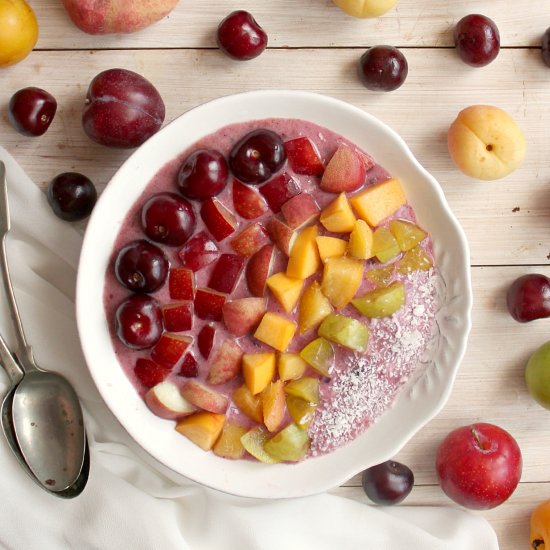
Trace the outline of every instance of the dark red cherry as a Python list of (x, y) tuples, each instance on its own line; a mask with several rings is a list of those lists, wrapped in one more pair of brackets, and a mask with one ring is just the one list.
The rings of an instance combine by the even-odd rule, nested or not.
[(471, 14), (462, 18), (456, 25), (454, 31), (454, 39), (456, 49), (461, 59), (470, 66), (477, 67), (481, 67), (487, 65), (497, 57), (500, 49), (500, 38), (498, 29), (495, 23), (489, 18), (485, 16), (477, 14)]
[(44, 134), (49, 127), (55, 115), (57, 107), (57, 103), (54, 97), (49, 93), (41, 88), (33, 87), (27, 87), (16, 92), (10, 99), (8, 109), (8, 118), (13, 127), (20, 133), (27, 136), (39, 136)]
[(169, 268), (169, 263), (164, 253), (159, 247), (154, 244), (142, 239), (131, 242), (121, 249), (118, 254), (115, 261), (115, 274), (118, 281), (127, 288), (135, 292), (152, 293), (159, 289), (164, 283), (167, 277)]
[(266, 49), (268, 38), (266, 33), (249, 12), (242, 10), (231, 12), (220, 24), (217, 30), (217, 44), (229, 57), (239, 60), (248, 60), (258, 56)]
[(95, 187), (89, 178), (79, 173), (73, 172), (68, 172), (57, 175), (50, 183), (47, 190), (47, 200), (53, 211), (59, 217), (67, 221), (75, 221), (83, 219), (90, 215), (97, 200), (97, 192)]
[(174, 193), (163, 192), (153, 195), (146, 202), (142, 208), (141, 215), (141, 221), (142, 227), (146, 235), (152, 240), (170, 246), (179, 246), (185, 243), (193, 233), (196, 225), (196, 220), (193, 208), (190, 202)]
[(202, 201), (219, 194), (224, 189), (227, 184), (229, 170), (224, 156), (218, 151), (211, 149), (199, 149), (191, 154), (183, 163), (179, 171), (177, 182), (180, 192), (186, 197)]
[(408, 64), (406, 59), (402, 52), (395, 47), (382, 45), (370, 47), (361, 57), (358, 66), (358, 77), (366, 88), (375, 91), (382, 91), (386, 92), (395, 90), (403, 84), (408, 74)]
[(378, 504), (389, 505), (396, 504), (404, 500), (412, 490), (414, 483), (414, 476), (412, 470), (405, 465), (395, 461), (390, 460), (380, 464), (369, 468), (363, 472), (362, 479), (362, 483), (364, 491), (371, 501)]
[(540, 274), (526, 274), (515, 280), (509, 288), (507, 294), (507, 307), (512, 317), (519, 322), (527, 322), (542, 318), (550, 317), (550, 279), (544, 275)]
[(161, 308), (159, 304), (154, 298), (144, 295), (134, 294), (122, 302), (118, 307), (115, 314), (115, 326), (116, 334), (123, 344), (132, 349), (146, 349), (152, 347), (159, 340), (163, 330), (163, 325)]
[(259, 184), (268, 180), (284, 166), (286, 159), (284, 144), (280, 136), (271, 130), (259, 129), (247, 134), (236, 143), (229, 154), (229, 164), (233, 173), (240, 181), (250, 184)]

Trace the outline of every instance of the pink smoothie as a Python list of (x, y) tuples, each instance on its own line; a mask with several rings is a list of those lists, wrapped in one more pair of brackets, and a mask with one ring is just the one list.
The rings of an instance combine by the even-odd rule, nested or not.
[[(367, 353), (360, 354), (335, 344), (335, 362), (328, 378), (323, 378), (321, 384), (321, 400), (309, 429), (311, 444), (310, 457), (327, 453), (357, 437), (391, 406), (401, 388), (411, 376), (419, 374), (423, 357), (433, 339), (435, 330), (435, 314), (439, 306), (435, 270), (416, 272), (395, 277), (405, 283), (407, 302), (395, 315), (380, 319), (366, 319), (351, 305), (338, 312), (357, 319), (369, 326), (370, 335)], [(202, 139), (159, 170), (128, 214), (117, 238), (105, 280), (105, 311), (111, 327), (112, 343), (119, 362), (139, 394), (143, 396), (146, 390), (135, 376), (133, 370), (137, 357), (148, 357), (150, 350), (137, 351), (126, 348), (114, 333), (114, 316), (117, 305), (131, 293), (119, 284), (114, 275), (113, 264), (118, 250), (132, 240), (144, 238), (140, 223), (140, 210), (145, 201), (153, 194), (166, 191), (178, 192), (176, 181), (179, 168), (190, 153), (199, 148), (214, 148), (227, 156), (233, 144), (252, 129), (266, 128), (277, 132), (284, 141), (301, 136), (308, 136), (319, 149), (322, 160), (326, 163), (340, 144), (356, 147), (340, 135), (309, 122), (291, 119), (269, 119), (228, 126)], [(336, 195), (320, 191), (317, 178), (295, 174), (287, 163), (284, 170), (295, 179), (301, 191), (310, 192), (321, 209), (334, 199)], [(251, 222), (263, 223), (274, 214), (270, 211), (261, 217), (250, 221), (237, 217), (239, 224), (234, 234), (218, 244), (220, 252), (234, 253), (228, 242)], [(244, 352), (273, 351), (270, 347), (250, 336), (237, 339)], [(376, 163), (367, 173), (366, 186), (388, 179), (389, 173)], [(208, 361), (202, 360), (195, 339), (189, 349), (199, 362), (198, 380), (205, 381), (209, 369)], [(293, 339), (288, 350), (296, 352), (318, 335), (312, 330), (304, 335)], [(217, 322), (212, 356), (225, 338), (236, 338), (227, 332), (222, 322)], [(226, 416), (248, 426), (255, 425), (231, 403)], [(214, 264), (196, 272), (196, 288), (206, 287)], [(268, 290), (268, 309), (296, 321), (296, 313), (286, 314)], [(235, 380), (214, 389), (228, 396), (244, 382), (239, 375)], [(250, 295), (242, 274), (229, 300)], [(233, 212), (231, 181), (217, 199)], [(288, 258), (277, 250), (271, 274), (284, 270)], [(414, 211), (407, 204), (392, 217), (415, 222)], [(179, 266), (178, 249), (162, 246), (172, 266)], [(193, 329), (187, 333), (194, 338), (207, 322), (195, 317)], [(163, 303), (171, 302), (166, 285), (153, 296)], [(194, 203), (197, 222), (196, 231), (207, 230), (199, 215), (200, 205)], [(178, 375), (179, 368), (177, 364), (169, 377), (181, 386), (186, 379)], [(357, 295), (375, 286), (366, 278)], [(376, 260), (367, 260), (365, 270), (381, 267)], [(432, 254), (431, 242), (428, 238), (422, 243), (428, 253)], [(308, 369), (307, 375), (320, 377), (313, 369)], [(321, 279), (319, 272), (309, 279)], [(287, 414), (283, 427), (291, 421)]]

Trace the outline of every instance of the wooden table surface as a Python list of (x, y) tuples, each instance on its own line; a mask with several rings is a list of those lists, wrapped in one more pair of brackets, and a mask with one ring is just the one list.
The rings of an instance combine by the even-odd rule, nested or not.
[[(152, 81), (166, 100), (167, 122), (198, 104), (217, 97), (241, 91), (267, 88), (310, 90), (342, 99), (380, 118), (400, 133), (421, 163), (438, 179), (452, 208), (465, 229), (470, 243), (474, 294), (473, 325), (469, 344), (450, 399), (441, 413), (414, 437), (396, 458), (412, 467), (416, 477), (415, 488), (403, 505), (453, 505), (438, 487), (434, 471), (434, 456), (437, 445), (452, 428), (477, 421), (494, 422), (512, 433), (523, 451), (524, 465), (521, 484), (506, 504), (483, 514), (496, 529), (502, 550), (528, 548), (529, 513), (537, 503), (550, 497), (550, 412), (537, 405), (527, 393), (523, 377), (525, 362), (536, 348), (550, 338), (550, 319), (523, 325), (512, 320), (505, 308), (505, 291), (517, 276), (530, 272), (550, 273), (550, 132), (550, 70), (541, 62), (540, 37), (550, 23), (549, 0), (464, 0), (460, 2), (401, 0), (388, 14), (373, 20), (358, 20), (344, 14), (328, 0), (209, 0), (183, 0), (170, 16), (150, 28), (131, 35), (90, 36), (78, 30), (65, 13), (61, 0), (30, 0), (39, 20), (40, 37), (35, 51), (22, 63), (0, 71), (0, 143), (12, 154), (40, 187), (45, 188), (54, 175), (72, 169), (89, 175), (101, 191), (130, 152), (105, 148), (91, 142), (82, 131), (80, 120), (87, 85), (99, 71), (117, 66), (137, 71)], [(446, 148), (446, 130), (460, 109), (476, 103), (500, 106), (514, 117), (527, 135), (527, 157), (521, 168), (503, 180), (485, 183), (467, 178), (453, 166)], [(248, 62), (233, 62), (216, 49), (214, 36), (218, 22), (233, 9), (249, 10), (269, 34), (269, 47), (260, 57)], [(453, 48), (453, 24), (468, 13), (482, 13), (492, 18), (499, 26), (502, 48), (496, 60), (484, 68), (473, 69), (461, 62)], [(26, 85), (47, 88), (58, 100), (58, 113), (48, 132), (40, 138), (25, 138), (12, 130), (5, 111), (12, 93)], [(365, 48), (377, 44), (400, 46), (409, 63), (409, 76), (402, 87), (391, 93), (373, 93), (358, 82), (354, 68)], [(358, 476), (333, 492), (365, 500)]]

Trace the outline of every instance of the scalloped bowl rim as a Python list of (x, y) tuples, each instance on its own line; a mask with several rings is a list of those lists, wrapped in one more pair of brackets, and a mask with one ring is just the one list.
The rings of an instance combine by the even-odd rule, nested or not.
[[(97, 203), (87, 226), (79, 264), (77, 286), (77, 325), (85, 358), (94, 381), (103, 399), (125, 429), (150, 456), (177, 474), (212, 488), (236, 495), (263, 498), (281, 498), (303, 496), (322, 492), (340, 484), (364, 469), (393, 457), (413, 435), (439, 412), (449, 397), (457, 371), (464, 354), (471, 325), (472, 295), (468, 244), (463, 230), (451, 211), (438, 182), (417, 161), (402, 138), (384, 123), (361, 109), (337, 99), (311, 92), (281, 90), (245, 92), (216, 99), (191, 109), (167, 125), (133, 153), (113, 176)], [(104, 277), (117, 233), (128, 210), (157, 171), (200, 138), (232, 123), (275, 117), (304, 119), (335, 131), (364, 149), (403, 183), (409, 201), (415, 210), (419, 223), (431, 233), (438, 266), (448, 287), (441, 322), (442, 342), (430, 367), (408, 389), (401, 391), (393, 406), (362, 434), (352, 442), (327, 455), (292, 464), (267, 465), (246, 460), (230, 461), (204, 452), (175, 431), (173, 422), (160, 419), (150, 412), (118, 364), (111, 342), (103, 305)]]

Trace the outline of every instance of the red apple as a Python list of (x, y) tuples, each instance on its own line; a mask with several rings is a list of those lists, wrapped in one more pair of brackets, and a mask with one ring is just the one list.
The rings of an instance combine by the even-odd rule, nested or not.
[(260, 187), (259, 191), (266, 200), (272, 212), (276, 213), (280, 211), (282, 205), (291, 198), (299, 193), (300, 191), (298, 184), (289, 174), (285, 172), (275, 177)]
[(366, 172), (373, 164), (371, 160), (361, 153), (344, 145), (340, 145), (328, 163), (323, 174), (320, 185), (321, 189), (328, 192), (336, 193), (356, 191), (365, 181)]
[(162, 310), (164, 325), (165, 329), (170, 332), (181, 332), (191, 330), (193, 325), (193, 301), (184, 301), (186, 302), (173, 303), (169, 303), (162, 306)]
[(218, 414), (223, 414), (227, 409), (229, 402), (227, 397), (198, 381), (194, 380), (189, 380), (181, 387), (181, 393), (183, 397), (193, 405), (207, 411)]
[(201, 319), (213, 321), (222, 321), (222, 309), (226, 299), (226, 295), (210, 289), (202, 288), (197, 289), (194, 304), (195, 315)]
[(269, 275), (274, 256), (274, 244), (267, 244), (255, 253), (249, 260), (246, 267), (246, 277), (248, 288), (252, 295), (259, 297), (264, 297), (266, 282)]
[(281, 208), (281, 213), (287, 224), (291, 229), (295, 229), (310, 222), (319, 215), (319, 208), (311, 195), (305, 192), (293, 197), (283, 204)]
[(251, 256), (262, 247), (270, 242), (270, 239), (264, 227), (258, 223), (253, 223), (237, 235), (230, 243), (234, 251), (245, 257)]
[(178, 300), (193, 300), (195, 292), (195, 283), (194, 274), (192, 270), (186, 268), (176, 267), (172, 267), (169, 272), (169, 294), (171, 299)]
[(218, 349), (214, 357), (209, 360), (210, 369), (207, 378), (208, 383), (214, 385), (223, 384), (235, 378), (241, 371), (241, 363), (243, 352), (239, 345), (232, 339), (225, 339)]
[(243, 336), (249, 333), (256, 328), (266, 311), (266, 302), (264, 298), (254, 297), (247, 297), (226, 302), (223, 307), (223, 319), (227, 329), (230, 333), (236, 336)]
[(273, 217), (268, 222), (266, 226), (269, 234), (272, 240), (283, 253), (288, 256), (290, 255), (290, 251), (295, 240), (296, 234), (291, 228), (278, 218)]
[(159, 340), (152, 349), (151, 354), (151, 359), (158, 364), (167, 368), (171, 368), (177, 364), (192, 341), (191, 337), (179, 334), (164, 332)]
[(284, 145), (289, 163), (294, 172), (298, 174), (314, 176), (320, 176), (323, 174), (325, 167), (315, 146), (308, 137), (303, 136), (287, 141)]
[(110, 147), (131, 148), (139, 146), (160, 129), (165, 117), (165, 105), (159, 93), (151, 83), (139, 74), (125, 69), (116, 68), (101, 72), (90, 83), (86, 97), (86, 105), (83, 113), (82, 122), (84, 131), (93, 141)]
[(243, 256), (232, 254), (221, 254), (212, 271), (208, 283), (208, 287), (212, 289), (220, 292), (229, 294), (233, 291), (241, 273), (244, 267), (245, 259)]
[(144, 401), (151, 411), (159, 417), (172, 420), (176, 420), (195, 412), (196, 408), (181, 395), (180, 390), (174, 382), (168, 380), (160, 383), (154, 386), (147, 391), (144, 397)]
[(197, 339), (197, 343), (199, 350), (201, 354), (204, 359), (208, 359), (209, 356), (212, 349), (216, 330), (212, 325), (205, 325), (198, 334)]
[(203, 230), (192, 237), (179, 251), (178, 255), (184, 267), (186, 267), (196, 272), (215, 261), (219, 255), (219, 251), (217, 245)]
[(234, 215), (217, 200), (217, 199), (210, 197), (203, 202), (200, 212), (202, 218), (209, 231), (217, 241), (221, 241), (234, 232), (237, 226), (237, 221)]
[(486, 423), (477, 423), (459, 428), (449, 433), (438, 448), (436, 458), (436, 469), (440, 484), (444, 492), (453, 500), (464, 507), (480, 510), (493, 508), (501, 504), (511, 496), (520, 481), (522, 469), (522, 457), (520, 449), (514, 438), (506, 431), (498, 426)]
[(252, 188), (234, 179), (233, 184), (233, 200), (234, 208), (238, 215), (246, 219), (254, 219), (264, 214), (267, 210), (267, 205), (261, 196)]

